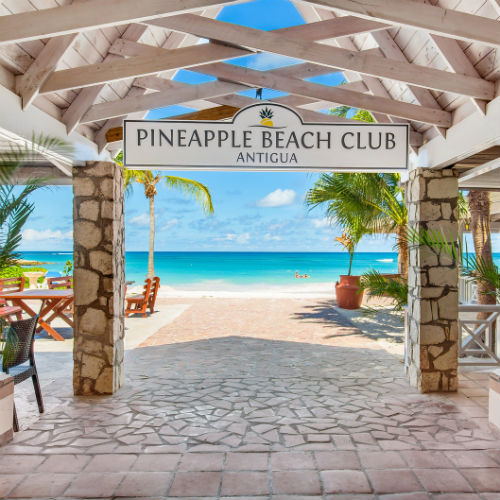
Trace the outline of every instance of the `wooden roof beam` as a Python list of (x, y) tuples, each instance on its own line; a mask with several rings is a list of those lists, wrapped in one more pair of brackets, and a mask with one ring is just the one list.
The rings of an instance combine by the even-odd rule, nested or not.
[(425, 30), (430, 33), (453, 38), (469, 42), (476, 42), (496, 48), (500, 45), (500, 23), (495, 20), (483, 17), (410, 0), (300, 0), (319, 7), (334, 10), (338, 10), (368, 19)]
[[(389, 99), (393, 99), (379, 78), (366, 75), (363, 76), (358, 73), (351, 71), (344, 71), (343, 73), (348, 82), (358, 78), (362, 78), (368, 89), (374, 96), (383, 97)], [(333, 12), (316, 8), (308, 4), (294, 2), (295, 6), (298, 10), (306, 22), (314, 22), (319, 19), (328, 19), (335, 15)], [(377, 112), (377, 113), (372, 112), (375, 121), (379, 123), (406, 122), (400, 118)], [(333, 43), (342, 48), (354, 51), (358, 51), (357, 47), (349, 37), (335, 39)], [(380, 56), (380, 48), (373, 49)], [(427, 90), (422, 88), (422, 91)]]
[[(127, 39), (123, 37), (115, 42), (109, 52), (113, 54), (135, 58), (131, 60), (113, 60), (85, 66), (63, 70), (53, 73), (42, 86), (41, 93), (47, 93), (107, 83), (111, 81), (157, 73), (162, 71), (189, 67), (193, 65), (219, 61), (226, 59), (239, 57), (253, 52), (247, 49), (213, 44), (196, 45), (170, 51), (156, 47), (151, 47), (149, 52), (145, 52), (147, 46), (138, 46), (135, 53), (133, 44), (127, 44)], [(363, 32), (384, 29), (387, 25), (366, 21), (360, 23), (354, 18), (347, 16), (346, 18), (334, 19), (316, 23), (296, 26), (274, 31), (307, 40), (320, 40), (338, 35), (342, 36)], [(196, 19), (202, 16), (192, 15)], [(128, 49), (125, 54), (124, 48)]]
[[(432, 34), (429, 35), (432, 41), (445, 61), (454, 72), (480, 78), (479, 72), (475, 68), (456, 40)], [(470, 100), (481, 114), (485, 115), (486, 111), (486, 101), (472, 97)]]
[(451, 126), (451, 113), (394, 100), (370, 95), (343, 89), (343, 86), (329, 87), (297, 79), (289, 78), (266, 72), (252, 70), (238, 67), (229, 64), (217, 63), (193, 68), (193, 71), (209, 74), (225, 80), (239, 82), (254, 86), (270, 88), (317, 99), (382, 113), (402, 118), (425, 123), (435, 124), (446, 127)]
[[(82, 89), (63, 114), (62, 119), (63, 123), (66, 125), (67, 133), (70, 134), (78, 125), (83, 116), (96, 100), (99, 94), (104, 87), (104, 84), (87, 87)], [(124, 40), (136, 42), (140, 39), (147, 29), (146, 25), (132, 24), (127, 27), (127, 28), (119, 40)], [(112, 54), (108, 53), (104, 61), (105, 62), (111, 61), (116, 57)]]
[(148, 22), (151, 24), (213, 40), (300, 59), (331, 67), (354, 71), (363, 74), (400, 81), (422, 87), (489, 100), (493, 99), (495, 92), (494, 83), (480, 78), (456, 74), (410, 63), (365, 54), (337, 47), (301, 40), (294, 37), (249, 28), (190, 14), (186, 14)]
[(34, 100), (37, 97), (41, 87), (46, 80), (55, 69), (58, 63), (64, 55), (66, 51), (72, 44), (78, 35), (73, 33), (52, 38), (47, 42), (41, 51), (24, 74), (16, 77), (16, 92), (21, 96), (23, 109), (26, 109)]
[(4, 44), (51, 37), (111, 26), (143, 21), (180, 13), (193, 11), (210, 6), (222, 5), (233, 3), (234, 0), (153, 0), (105, 0), (89, 0), (85, 2), (74, 2), (68, 5), (3, 16), (0, 16), (0, 44)]
[(203, 99), (245, 90), (247, 87), (241, 84), (215, 81), (198, 85), (188, 85), (174, 90), (170, 89), (165, 91), (130, 97), (126, 97), (120, 100), (106, 102), (93, 105), (82, 118), (81, 123), (87, 123), (102, 120), (140, 111), (145, 111), (156, 108), (175, 104), (179, 104), (198, 99)]
[(151, 47), (155, 50), (155, 54), (134, 57), (127, 59), (114, 59), (108, 62), (94, 64), (53, 72), (42, 87), (41, 93), (48, 93), (108, 83), (112, 81), (153, 74), (168, 70), (185, 68), (209, 62), (219, 61), (248, 54), (248, 51), (230, 46), (209, 44), (202, 44), (171, 50)]

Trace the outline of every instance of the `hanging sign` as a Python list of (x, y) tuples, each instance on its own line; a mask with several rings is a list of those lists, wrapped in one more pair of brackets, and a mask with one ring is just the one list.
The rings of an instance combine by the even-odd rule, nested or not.
[(408, 170), (409, 127), (405, 124), (334, 123), (305, 123), (295, 111), (285, 106), (273, 103), (264, 102), (246, 107), (235, 114), (232, 121), (178, 121), (124, 120), (124, 162), (127, 167), (177, 170), (206, 169), (211, 170), (284, 171), (395, 171)]

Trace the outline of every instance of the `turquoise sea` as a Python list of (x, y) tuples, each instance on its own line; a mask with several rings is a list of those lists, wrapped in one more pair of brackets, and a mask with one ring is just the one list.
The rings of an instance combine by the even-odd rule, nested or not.
[[(223, 288), (225, 284), (232, 286), (265, 285), (280, 286), (295, 285), (299, 282), (318, 283), (335, 282), (341, 274), (345, 274), (348, 268), (348, 254), (339, 252), (322, 253), (282, 252), (155, 252), (155, 272), (161, 279), (161, 283), (181, 290), (184, 286), (189, 289), (215, 284), (219, 288)], [(372, 268), (384, 273), (397, 273), (397, 253), (356, 253), (353, 265), (353, 274), (360, 274)], [(67, 260), (72, 260), (72, 252), (22, 252), (22, 259), (46, 262), (51, 263), (43, 266), (49, 270), (61, 272)], [(147, 252), (126, 252), (126, 279), (141, 283), (147, 272)], [(294, 277), (296, 272), (301, 275), (307, 274), (311, 277), (307, 280), (299, 280)], [(495, 254), (496, 260), (500, 263), (500, 254)]]

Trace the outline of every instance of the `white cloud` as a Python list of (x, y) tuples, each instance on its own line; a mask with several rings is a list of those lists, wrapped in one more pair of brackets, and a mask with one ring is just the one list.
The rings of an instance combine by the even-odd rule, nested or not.
[(239, 234), (233, 233), (228, 233), (222, 237), (214, 238), (214, 241), (231, 241), (240, 244), (244, 244), (248, 243), (251, 238), (250, 233), (246, 232), (246, 233)]
[(330, 219), (326, 218), (321, 218), (323, 219), (317, 218), (315, 218), (311, 220), (312, 223), (315, 228), (320, 228), (329, 227), (331, 226), (331, 222)]
[(141, 227), (149, 226), (149, 215), (145, 213), (144, 213), (130, 219), (129, 222), (130, 225)]
[(269, 241), (281, 241), (282, 239), (281, 237), (277, 235), (273, 235), (269, 233), (268, 233), (264, 235), (264, 240)]
[(173, 219), (172, 219), (163, 224), (160, 228), (161, 231), (166, 231), (175, 226), (178, 224), (179, 224), (179, 219), (175, 218)]
[(23, 239), (26, 241), (35, 241), (40, 242), (46, 240), (73, 240), (73, 231), (62, 232), (61, 230), (55, 230), (47, 229), (39, 231), (34, 229), (26, 229), (22, 234)]
[(288, 189), (277, 189), (270, 193), (256, 203), (260, 207), (277, 207), (291, 205), (295, 201), (296, 193), (294, 190)]

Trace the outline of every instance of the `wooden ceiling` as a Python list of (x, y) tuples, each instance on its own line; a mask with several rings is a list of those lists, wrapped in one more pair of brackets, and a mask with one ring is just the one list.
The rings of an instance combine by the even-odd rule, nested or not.
[[(411, 143), (415, 149), (436, 136), (445, 136), (448, 129), (473, 113), (484, 114), (488, 103), (496, 96), (499, 77), (500, 7), (498, 0), (301, 0), (293, 3), (307, 24), (266, 32), (215, 20), (223, 6), (233, 2), (226, 0), (35, 0), (0, 0), (0, 84), (21, 97), (23, 108), (37, 107), (63, 123), (68, 133), (76, 131), (97, 144), (99, 149), (120, 147), (119, 136), (108, 131), (118, 128), (126, 117), (143, 117), (150, 109), (179, 104), (229, 117), (227, 107), (240, 108), (254, 100), (239, 94), (242, 90), (265, 87), (282, 91), (288, 94), (275, 100), (298, 110), (306, 120), (343, 121), (347, 119), (319, 113), (321, 109), (341, 105), (370, 110), (378, 123), (406, 122), (411, 124)], [(269, 53), (298, 59), (296, 64), (266, 71), (240, 67), (229, 63), (232, 59), (256, 53)], [(193, 85), (171, 80), (177, 71), (183, 68), (214, 77), (214, 81)], [(347, 84), (333, 87), (311, 82), (308, 77), (342, 71)], [(480, 157), (461, 163), (460, 168), (470, 168)], [(498, 148), (483, 155), (498, 154)]]

